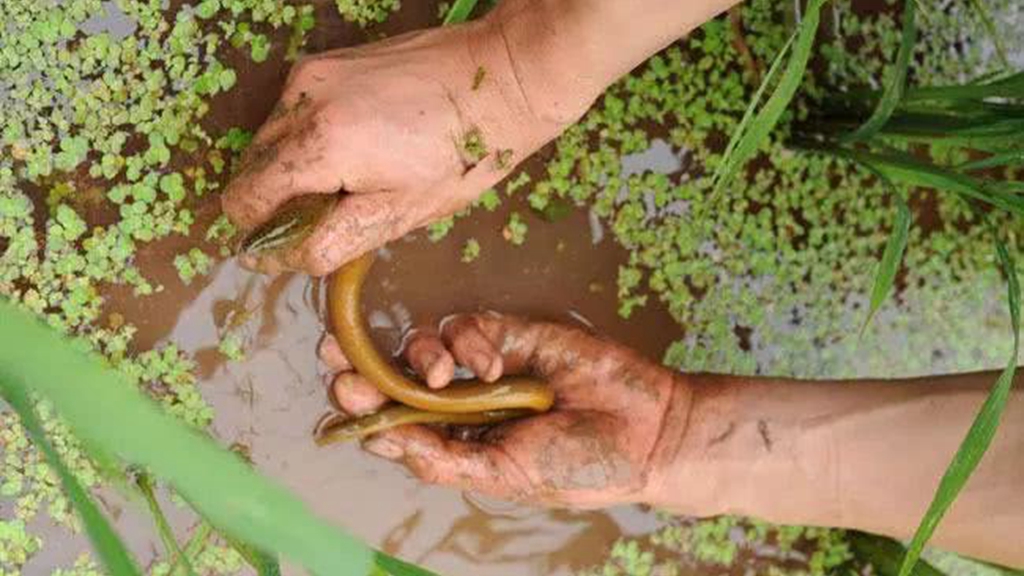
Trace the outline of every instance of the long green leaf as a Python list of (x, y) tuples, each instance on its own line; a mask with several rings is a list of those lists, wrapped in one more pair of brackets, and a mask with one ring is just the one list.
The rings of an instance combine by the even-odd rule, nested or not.
[(993, 98), (1006, 98), (1020, 100), (1024, 94), (1024, 72), (1017, 72), (990, 82), (950, 86), (927, 87), (908, 89), (904, 98), (904, 103), (929, 100), (952, 103), (959, 100), (983, 100)]
[(1013, 334), (1012, 352), (1007, 365), (1001, 373), (940, 482), (932, 501), (912, 539), (898, 576), (909, 576), (925, 545), (989, 447), (998, 427), (1000, 419), (1007, 403), (1016, 370), (1020, 344), (1020, 289), (1014, 260), (998, 232), (993, 229), (998, 260), (1007, 279), (1008, 300)]
[(280, 576), (281, 572), (280, 565), (277, 559), (272, 555), (264, 552), (254, 547), (229, 537), (228, 542), (256, 572), (258, 576)]
[(444, 25), (456, 24), (464, 22), (468, 19), (479, 0), (456, 0), (449, 9), (443, 22)]
[[(718, 167), (714, 176), (714, 196), (719, 195), (730, 182), (737, 172), (756, 152), (758, 148), (778, 122), (793, 98), (802, 81), (808, 63), (820, 20), (821, 8), (825, 0), (811, 0), (804, 17), (795, 36), (786, 67), (776, 87), (764, 106), (749, 123), (749, 128), (742, 126), (734, 132), (733, 138), (727, 149), (727, 153)], [(752, 110), (759, 103), (755, 100), (748, 109), (743, 120), (748, 120)], [(770, 73), (763, 82), (759, 94), (770, 78)], [(781, 52), (777, 59), (783, 57)]]
[(885, 84), (884, 90), (873, 113), (858, 129), (844, 137), (844, 141), (867, 140), (876, 134), (887, 122), (899, 105), (905, 93), (909, 66), (916, 42), (917, 30), (915, 14), (916, 8), (916, 0), (905, 0), (903, 9), (902, 22), (902, 35), (901, 42), (894, 65)]
[(963, 171), (978, 170), (1003, 166), (1024, 165), (1024, 150), (1000, 153), (980, 160), (964, 163), (956, 168)]
[(907, 244), (912, 217), (909, 205), (889, 179), (882, 175), (877, 175), (890, 191), (896, 210), (896, 218), (877, 269), (870, 298), (869, 310), (862, 329), (866, 328), (881, 305), (892, 290), (903, 256)]
[(376, 561), (376, 565), (387, 574), (391, 576), (437, 576), (435, 573), (413, 564), (405, 562), (397, 558), (379, 552)]
[[(790, 36), (774, 59), (768, 71), (762, 80), (743, 116), (735, 128), (723, 154), (721, 167), (727, 159), (733, 156), (734, 151), (743, 134), (749, 130), (749, 126), (766, 91), (780, 71), (787, 55), (799, 32), (797, 29)], [(719, 177), (716, 171), (715, 179)]]
[(104, 367), (98, 358), (71, 347), (55, 332), (40, 323), (34, 317), (4, 301), (0, 305), (0, 381), (20, 390), (34, 390), (50, 401), (76, 434), (125, 461), (139, 466), (170, 482), (202, 515), (234, 537), (253, 544), (264, 550), (279, 552), (318, 574), (366, 574), (374, 560), (374, 551), (314, 516), (298, 498), (248, 469), (238, 458), (161, 410), (118, 373)]
[(983, 202), (1020, 216), (1024, 216), (1024, 197), (1013, 193), (1007, 188), (996, 183), (983, 182), (969, 175), (945, 169), (919, 160), (907, 154), (896, 152), (880, 154), (850, 148), (817, 146), (813, 144), (806, 145), (808, 149), (827, 153), (857, 161), (884, 175), (894, 182), (952, 192), (962, 197)]
[[(80, 517), (88, 535), (107, 572), (112, 576), (139, 576), (140, 573), (125, 546), (108, 521), (102, 514), (91, 497), (72, 474), (58, 454), (47, 437), (26, 390), (15, 382), (2, 377), (0, 385), (4, 398), (18, 415), (22, 424), (33, 443), (43, 454), (47, 462), (58, 476), (65, 493)], [(12, 341), (5, 341), (2, 345), (15, 347)]]
[(170, 525), (156, 497), (152, 480), (147, 474), (143, 473), (137, 477), (136, 485), (147, 505), (156, 525), (157, 531), (164, 545), (166, 553), (170, 559), (172, 567), (180, 562), (189, 576), (196, 576), (190, 562), (181, 549)]
[[(890, 538), (868, 533), (856, 531), (847, 531), (847, 538), (850, 543), (853, 554), (857, 559), (871, 564), (873, 568), (873, 573), (879, 576), (896, 576), (899, 570), (901, 562), (907, 549), (899, 542)], [(915, 565), (912, 576), (944, 576), (944, 574), (926, 561), (921, 560)]]

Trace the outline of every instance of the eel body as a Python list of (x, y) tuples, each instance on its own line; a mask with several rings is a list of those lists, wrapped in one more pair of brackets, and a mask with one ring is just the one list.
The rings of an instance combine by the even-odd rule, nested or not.
[[(494, 423), (548, 410), (553, 404), (554, 394), (542, 381), (528, 377), (505, 377), (491, 384), (478, 380), (456, 381), (444, 389), (434, 390), (403, 375), (378, 353), (366, 329), (361, 307), (361, 296), (365, 280), (375, 258), (370, 252), (346, 265), (330, 277), (327, 297), (332, 331), (343, 352), (356, 371), (398, 404), (371, 415), (355, 418), (332, 415), (321, 422), (315, 434), (317, 443), (321, 445), (364, 437), (397, 426), (426, 423), (476, 425)], [(335, 195), (312, 195), (293, 199), (280, 208), (271, 219), (248, 236), (239, 247), (242, 252), (256, 254), (289, 249), (304, 241), (326, 213), (335, 206)]]
[(364, 282), (375, 258), (371, 253), (362, 256), (342, 268), (331, 277), (328, 292), (328, 304), (334, 336), (353, 368), (387, 396), (399, 404), (368, 416), (345, 420), (329, 419), (319, 427), (317, 441), (321, 444), (362, 437), (396, 426), (418, 423), (487, 424), (548, 410), (554, 402), (553, 392), (541, 381), (528, 377), (505, 377), (492, 384), (478, 380), (456, 381), (444, 389), (434, 390), (403, 375), (378, 353), (365, 327), (361, 307), (361, 295)]

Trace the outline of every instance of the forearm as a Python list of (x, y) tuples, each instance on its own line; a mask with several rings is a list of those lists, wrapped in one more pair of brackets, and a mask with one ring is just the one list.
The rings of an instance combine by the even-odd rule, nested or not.
[[(698, 515), (730, 513), (749, 515), (779, 523), (849, 527), (903, 538), (910, 537), (927, 507), (943, 473), (997, 375), (985, 373), (899, 381), (866, 381), (819, 383), (709, 376), (689, 376), (694, 398), (668, 422), (655, 460), (662, 463), (654, 476), (650, 498), (654, 505)], [(1024, 565), (1024, 554), (1010, 535), (1024, 531), (1024, 393), (1014, 391), (993, 444), (936, 533), (934, 542), (949, 549), (1011, 565)]]
[(571, 120), (580, 113), (612, 83), (655, 53), (739, 1), (737, 0), (518, 0), (503, 0), (489, 17), (502, 34), (519, 80), (528, 97), (556, 120)]

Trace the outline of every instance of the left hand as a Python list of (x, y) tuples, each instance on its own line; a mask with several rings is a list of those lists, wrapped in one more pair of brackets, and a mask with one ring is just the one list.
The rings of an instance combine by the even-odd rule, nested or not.
[[(408, 426), (391, 429), (370, 438), (364, 445), (373, 454), (403, 462), (421, 480), (502, 498), (550, 506), (589, 508), (651, 501), (658, 476), (654, 455), (669, 406), (689, 403), (690, 387), (679, 375), (645, 359), (629, 349), (568, 326), (489, 313), (459, 316), (445, 323), (440, 333), (428, 329), (415, 332), (407, 343), (404, 354), (411, 367), (433, 388), (445, 387), (452, 379), (456, 362), (468, 368), (484, 381), (494, 381), (504, 374), (529, 373), (544, 379), (554, 390), (557, 398), (551, 411), (494, 426), (473, 440), (451, 438), (434, 427)], [(341, 372), (333, 379), (332, 391), (338, 406), (355, 417), (376, 411), (389, 400), (362, 377), (352, 371), (334, 339), (328, 336), (321, 345), (320, 356), (331, 369)]]

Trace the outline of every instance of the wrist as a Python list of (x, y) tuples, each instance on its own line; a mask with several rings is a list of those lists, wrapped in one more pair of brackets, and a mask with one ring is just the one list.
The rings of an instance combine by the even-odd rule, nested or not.
[(752, 516), (777, 523), (818, 525), (842, 516), (838, 496), (838, 458), (828, 420), (817, 418), (805, 400), (810, 390), (805, 384), (781, 380), (739, 378), (713, 375), (684, 375), (682, 386), (689, 389), (689, 407), (676, 406), (666, 419), (664, 431), (652, 460), (652, 482), (647, 495), (649, 504), (675, 512), (698, 516), (733, 514)]
[(688, 482), (679, 475), (678, 464), (681, 460), (692, 459), (685, 453), (690, 450), (686, 440), (694, 416), (693, 411), (698, 390), (694, 388), (688, 375), (677, 374), (674, 379), (670, 402), (660, 423), (656, 441), (650, 456), (645, 486), (640, 495), (640, 503), (691, 516), (711, 516), (715, 507), (709, 499), (684, 488), (686, 498), (680, 498), (680, 487)]
[(601, 62), (591, 57), (571, 9), (565, 9), (566, 3), (543, 0), (506, 0), (497, 6), (485, 19), (496, 41), (500, 42), (509, 60), (511, 70), (532, 113), (539, 120), (559, 127), (559, 131), (578, 121), (614, 79), (605, 76)]

